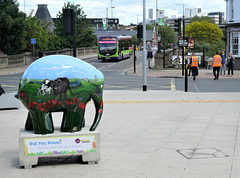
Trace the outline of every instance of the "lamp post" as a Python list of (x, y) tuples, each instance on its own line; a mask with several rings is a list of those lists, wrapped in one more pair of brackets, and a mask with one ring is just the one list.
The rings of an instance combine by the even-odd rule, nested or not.
[(143, 62), (142, 60), (143, 74), (143, 91), (147, 91), (147, 77), (146, 62), (146, 0), (143, 0), (143, 53), (142, 58)]
[[(160, 35), (158, 33), (158, 0), (156, 0), (156, 35)], [(158, 41), (160, 41), (159, 39)], [(157, 36), (157, 38), (158, 38), (158, 37)], [(160, 38), (161, 38), (161, 37), (160, 36)]]
[(160, 53), (160, 46), (161, 34), (157, 34), (157, 42), (158, 48), (157, 53)]
[(116, 8), (112, 6), (112, 1), (114, 0), (111, 0), (111, 16), (113, 19), (113, 9)]

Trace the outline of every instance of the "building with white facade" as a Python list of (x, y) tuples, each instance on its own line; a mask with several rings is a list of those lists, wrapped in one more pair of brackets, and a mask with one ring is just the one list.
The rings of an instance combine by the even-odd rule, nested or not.
[(207, 14), (207, 16), (213, 19), (215, 23), (215, 24), (219, 25), (224, 23), (224, 13), (222, 12), (211, 12)]
[(226, 51), (227, 53), (232, 52), (235, 58), (235, 64), (234, 68), (236, 69), (240, 69), (240, 10), (239, 12), (240, 6), (240, 1), (238, 0), (225, 0), (226, 2), (226, 28), (227, 34)]
[(201, 8), (185, 8), (185, 17), (193, 17), (200, 14), (201, 12)]
[(153, 9), (148, 9), (148, 15), (149, 19), (153, 19)]

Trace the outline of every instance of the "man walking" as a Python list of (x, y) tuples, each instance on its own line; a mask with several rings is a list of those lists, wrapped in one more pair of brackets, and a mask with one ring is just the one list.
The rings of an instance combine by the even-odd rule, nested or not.
[(199, 65), (198, 57), (196, 56), (195, 55), (193, 52), (190, 60), (190, 64), (192, 71), (193, 80), (196, 80), (197, 70), (197, 69)]
[[(219, 73), (221, 65), (221, 58), (219, 54), (218, 55), (218, 51), (217, 51), (215, 56), (213, 58), (213, 65), (212, 63), (213, 70), (214, 80), (218, 80), (219, 76)], [(217, 75), (216, 73), (217, 71)]]
[(150, 69), (151, 69), (150, 62), (153, 57), (153, 53), (151, 49), (150, 47), (150, 49), (147, 53), (148, 67)]

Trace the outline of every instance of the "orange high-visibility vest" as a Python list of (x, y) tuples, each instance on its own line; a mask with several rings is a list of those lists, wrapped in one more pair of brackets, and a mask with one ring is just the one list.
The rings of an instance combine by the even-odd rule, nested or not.
[(215, 67), (221, 67), (221, 59), (220, 55), (215, 55), (214, 57), (212, 66)]
[(192, 60), (191, 67), (198, 67), (198, 57), (196, 56), (192, 56)]

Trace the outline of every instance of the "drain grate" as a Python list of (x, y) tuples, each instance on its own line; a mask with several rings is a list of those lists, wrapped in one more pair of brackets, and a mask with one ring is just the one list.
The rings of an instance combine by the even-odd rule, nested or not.
[(183, 156), (188, 159), (198, 159), (213, 158), (217, 158), (228, 157), (230, 156), (225, 153), (215, 148), (197, 148), (195, 149), (186, 149), (176, 150), (177, 152)]

